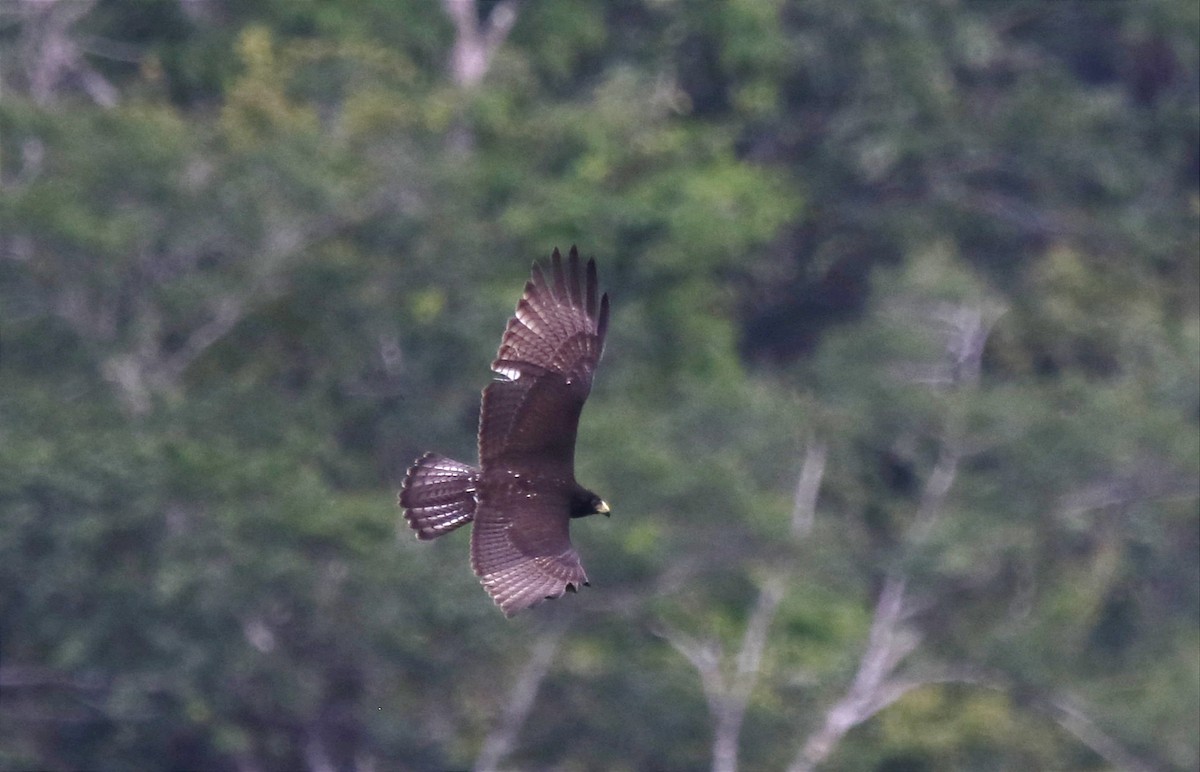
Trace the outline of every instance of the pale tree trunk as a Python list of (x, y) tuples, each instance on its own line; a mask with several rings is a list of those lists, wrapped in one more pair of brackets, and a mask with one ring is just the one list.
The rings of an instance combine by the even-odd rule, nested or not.
[(1092, 719), (1073, 701), (1061, 695), (1057, 695), (1047, 699), (1041, 707), (1056, 723), (1112, 766), (1127, 772), (1157, 772), (1157, 766), (1134, 755), (1122, 746), (1122, 744), (1102, 731)]
[(443, 0), (443, 4), (455, 26), (455, 39), (451, 55), (450, 66), (451, 76), (456, 84), (465, 88), (475, 87), (486, 74), (496, 51), (506, 38), (517, 18), (516, 3), (512, 0), (504, 0), (495, 4), (482, 25), (480, 25), (477, 0)]
[(857, 672), (845, 695), (827, 710), (821, 727), (807, 739), (796, 758), (788, 768), (790, 772), (807, 772), (826, 759), (849, 730), (866, 720), (898, 698), (896, 686), (891, 680), (894, 669), (917, 647), (918, 637), (902, 627), (905, 610), (905, 579), (889, 576), (877, 602), (866, 649), (860, 659)]
[[(914, 609), (908, 590), (908, 577), (901, 571), (894, 571), (886, 577), (875, 608), (866, 646), (859, 660), (855, 675), (846, 691), (826, 712), (817, 730), (806, 739), (788, 768), (790, 772), (808, 772), (827, 759), (847, 732), (897, 700), (917, 684), (897, 679), (896, 670), (919, 645), (919, 634), (907, 621)], [(948, 384), (951, 388), (973, 387), (978, 382), (983, 349), (992, 325), (1000, 316), (998, 309), (955, 307), (942, 314), (941, 321), (948, 323), (950, 333), (947, 340)], [(909, 544), (918, 543), (928, 536), (942, 514), (945, 502), (953, 486), (962, 456), (962, 419), (956, 413), (946, 417), (937, 461), (923, 487), (917, 513), (906, 539)]]
[[(919, 645), (919, 635), (906, 623), (914, 608), (907, 590), (907, 576), (896, 571), (887, 577), (876, 605), (868, 640), (854, 677), (845, 694), (827, 710), (818, 729), (806, 739), (789, 768), (789, 772), (809, 772), (828, 759), (846, 733), (916, 688), (936, 683), (962, 683), (1009, 691), (1003, 677), (980, 674), (977, 669), (965, 668), (919, 677), (900, 677), (896, 670)], [(947, 421), (938, 460), (927, 479), (908, 541), (914, 544), (927, 537), (941, 515), (962, 458), (961, 422), (953, 415)], [(999, 316), (995, 309), (961, 308), (947, 318), (954, 330), (947, 349), (952, 363), (952, 387), (974, 386), (978, 382), (983, 348), (992, 325)], [(1155, 767), (1130, 753), (1104, 732), (1073, 702), (1059, 695), (1038, 699), (1035, 706), (1105, 760), (1119, 768), (1147, 772)]]
[(569, 625), (569, 617), (564, 616), (559, 618), (538, 636), (528, 657), (509, 694), (498, 723), (484, 740), (472, 768), (478, 772), (492, 772), (515, 747), (520, 733), (533, 707), (537, 695), (559, 649), (564, 635)]
[(96, 103), (105, 107), (116, 106), (119, 92), (85, 60), (83, 51), (71, 33), (71, 28), (91, 11), (97, 0), (21, 0), (18, 7), (20, 20), (19, 55), (30, 97), (38, 106), (47, 107), (53, 104), (68, 81), (73, 81)]
[[(719, 642), (712, 639), (699, 640), (661, 623), (654, 632), (665, 639), (691, 663), (699, 675), (713, 727), (712, 768), (715, 772), (734, 772), (738, 765), (740, 733), (753, 689), (760, 674), (770, 627), (786, 590), (790, 574), (788, 570), (778, 570), (769, 575), (762, 584), (731, 669), (724, 662), (725, 657)], [(817, 498), (825, 467), (826, 445), (814, 440), (807, 447), (795, 493), (790, 532), (797, 538), (807, 535), (812, 526)]]
[[(517, 19), (517, 0), (502, 0), (494, 5), (482, 25), (479, 19), (477, 0), (441, 0), (454, 25), (455, 37), (448, 68), (453, 82), (467, 92), (479, 86), (491, 66), (494, 55), (509, 33)], [(467, 156), (474, 147), (474, 134), (465, 116), (460, 115), (450, 127), (446, 137), (448, 149), (461, 156)]]

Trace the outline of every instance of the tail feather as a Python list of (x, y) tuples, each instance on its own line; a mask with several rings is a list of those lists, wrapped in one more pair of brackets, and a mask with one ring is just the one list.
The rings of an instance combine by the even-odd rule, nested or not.
[(473, 519), (476, 505), (476, 483), (478, 479), (478, 468), (432, 453), (426, 453), (408, 470), (399, 495), (399, 503), (410, 526), (416, 531), (418, 538), (428, 540), (450, 532)]

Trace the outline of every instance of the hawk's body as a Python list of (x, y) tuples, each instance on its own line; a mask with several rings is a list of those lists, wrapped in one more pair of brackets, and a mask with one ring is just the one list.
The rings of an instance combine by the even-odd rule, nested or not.
[(577, 251), (572, 247), (565, 269), (557, 248), (552, 255), (550, 281), (537, 264), (505, 332), (492, 369), (499, 378), (484, 388), (479, 429), (479, 468), (427, 453), (407, 473), (399, 499), (407, 520), (420, 539), (434, 538), (473, 520), (471, 564), (486, 590), (507, 615), (586, 585), (588, 581), (568, 535), (570, 518), (609, 511), (604, 501), (574, 481), (574, 449), (579, 418), (603, 349), (609, 310), (607, 294), (599, 295), (594, 260), (581, 269)]

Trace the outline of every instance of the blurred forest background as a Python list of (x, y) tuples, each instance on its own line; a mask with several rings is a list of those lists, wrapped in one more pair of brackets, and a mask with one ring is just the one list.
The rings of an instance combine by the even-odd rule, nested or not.
[[(0, 768), (258, 770), (518, 769), (1195, 770), (1200, 762), (1200, 166), (1197, 2), (687, 0), (2, 0), (0, 25)], [(408, 463), (427, 448), (473, 460), (479, 392), (532, 260), (576, 242), (615, 301), (609, 348), (580, 428), (579, 478), (611, 502), (615, 515), (574, 524), (592, 588), (505, 621), (469, 572), (466, 532), (419, 544), (401, 524), (394, 493)]]

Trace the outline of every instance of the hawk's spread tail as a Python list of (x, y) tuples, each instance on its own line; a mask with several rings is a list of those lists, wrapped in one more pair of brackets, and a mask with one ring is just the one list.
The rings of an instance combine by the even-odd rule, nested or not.
[(417, 533), (418, 538), (425, 540), (432, 539), (449, 532), (472, 520), (476, 506), (476, 484), (479, 472), (476, 468), (433, 453), (426, 453), (407, 471), (398, 500), (409, 524)]

